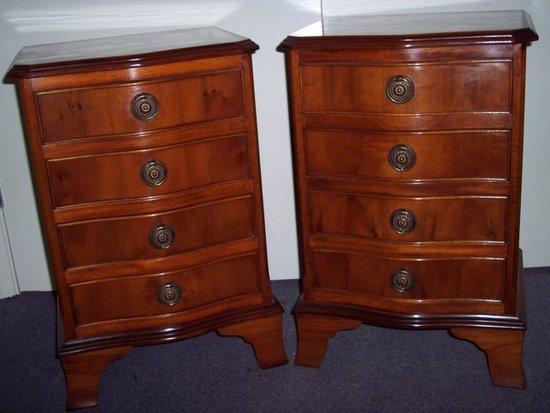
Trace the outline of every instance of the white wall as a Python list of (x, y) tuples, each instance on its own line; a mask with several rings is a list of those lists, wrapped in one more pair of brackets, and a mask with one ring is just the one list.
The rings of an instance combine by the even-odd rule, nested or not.
[[(251, 38), (262, 47), (254, 56), (254, 69), (270, 270), (272, 279), (296, 278), (298, 274), (297, 249), (285, 76), (283, 55), (274, 51), (277, 44), (288, 34), (319, 19), (321, 12), (320, 0), (165, 0), (161, 1), (139, 0), (96, 0), (92, 2), (81, 0), (1, 0), (0, 5), (0, 72), (5, 73), (18, 50), (25, 45), (207, 25), (215, 25)], [(546, 39), (550, 39), (550, 2), (545, 0), (525, 1), (428, 1), (366, 0), (360, 1), (338, 0), (323, 0), (324, 15), (345, 14), (352, 12), (381, 13), (404, 11), (425, 10), (528, 9), (543, 40), (529, 48), (526, 125), (525, 170), (521, 244), (524, 249), (527, 266), (550, 265), (550, 228), (550, 188), (543, 141), (547, 136), (544, 127), (550, 115), (543, 99), (550, 96), (550, 85), (544, 72), (550, 65), (550, 48)], [(19, 119), (15, 91), (12, 85), (0, 85), (0, 186), (4, 194), (5, 212), (15, 265), (22, 290), (45, 290), (51, 288), (37, 215), (23, 136)]]

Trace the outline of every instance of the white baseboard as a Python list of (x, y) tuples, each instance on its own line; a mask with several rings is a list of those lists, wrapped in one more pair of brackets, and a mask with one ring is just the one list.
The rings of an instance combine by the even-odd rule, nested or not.
[(10, 244), (7, 228), (5, 221), (4, 212), (3, 208), (0, 208), (0, 298), (4, 298), (19, 294), (20, 292), (17, 276), (13, 260)]

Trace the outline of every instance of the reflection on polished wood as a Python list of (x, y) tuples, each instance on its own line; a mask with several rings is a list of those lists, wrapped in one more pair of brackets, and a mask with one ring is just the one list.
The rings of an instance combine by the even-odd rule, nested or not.
[[(48, 162), (48, 168), (51, 178), (53, 195), (57, 206), (67, 206), (93, 202), (163, 195), (218, 183), (249, 179), (249, 174), (246, 135), (234, 135), (214, 138), (202, 141), (145, 150), (57, 159)], [(148, 185), (141, 176), (143, 165), (153, 160), (161, 164), (166, 175), (160, 184)], [(112, 176), (116, 179), (107, 182), (103, 176)]]
[(6, 78), (17, 84), (50, 262), (56, 282), (59, 306), (58, 351), (67, 379), (67, 407), (78, 408), (97, 404), (99, 374), (109, 363), (136, 346), (165, 343), (213, 331), (241, 336), (253, 345), (260, 366), (266, 368), (286, 363), (281, 331), (282, 309), (271, 295), (268, 274), (254, 102), (251, 54), (258, 46), (250, 40), (214, 27), (38, 46), (22, 49)]
[[(212, 120), (240, 117), (244, 115), (243, 89), (241, 71), (233, 70), (225, 72), (177, 79), (164, 79), (152, 82), (125, 84), (114, 86), (82, 88), (41, 93), (36, 94), (44, 142), (53, 142), (63, 140), (155, 130)], [(155, 96), (159, 106), (157, 115), (149, 120), (136, 119), (131, 108), (132, 100), (145, 91)]]
[(277, 49), (285, 53), (292, 122), (294, 166), (304, 292), (294, 309), (298, 330), (298, 364), (320, 366), (328, 339), (339, 329), (352, 328), (363, 322), (398, 328), (430, 328), (449, 329), (457, 336), (473, 341), (487, 353), (494, 384), (522, 387), (521, 346), (525, 324), (522, 261), (518, 245), (526, 44), (538, 39), (524, 11), (436, 13), (414, 15), (333, 17), (287, 37)]
[(201, 57), (238, 54), (244, 52), (252, 52), (259, 47), (249, 39), (215, 27), (198, 28), (147, 33), (65, 42), (24, 47), (17, 55), (8, 74), (9, 78), (30, 77), (38, 77), (51, 74), (89, 70), (101, 67), (105, 64), (118, 67), (136, 67), (148, 65), (162, 59), (170, 58), (176, 61)]
[(284, 51), (300, 48), (303, 44), (307, 48), (326, 48), (340, 43), (342, 49), (357, 44), (383, 47), (385, 41), (410, 42), (422, 42), (439, 40), (470, 43), (490, 40), (494, 42), (525, 42), (534, 41), (538, 39), (529, 15), (522, 10), (505, 10), (497, 11), (448, 12), (409, 14), (340, 16), (326, 16), (322, 20), (304, 28), (287, 37), (279, 47)]

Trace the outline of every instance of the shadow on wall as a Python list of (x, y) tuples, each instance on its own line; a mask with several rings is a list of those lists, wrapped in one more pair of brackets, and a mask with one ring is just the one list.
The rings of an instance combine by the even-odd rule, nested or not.
[[(238, 1), (232, 0), (214, 1), (202, 0), (188, 1), (183, 0), (178, 1), (159, 3), (147, 2), (122, 5), (103, 4), (85, 5), (72, 3), (65, 6), (51, 7), (51, 3), (47, 3), (44, 7), (34, 4), (30, 7), (24, 8), (16, 7), (2, 12), (2, 18), (15, 32), (24, 33), (62, 31), (108, 30), (130, 28), (142, 28), (191, 27), (215, 25), (241, 8), (247, 8), (248, 1)], [(320, 0), (285, 0), (286, 7), (294, 7), (315, 13), (319, 13), (319, 6)]]
[(117, 5), (106, 5), (55, 7), (10, 10), (3, 13), (3, 20), (19, 33), (43, 32), (59, 31), (110, 30), (116, 28), (146, 28), (178, 26), (203, 26), (214, 25), (220, 20), (236, 11), (241, 5), (241, 1), (198, 1), (186, 2), (176, 3), (160, 3)]
[(345, 15), (378, 14), (418, 13), (427, 12), (464, 11), (489, 10), (526, 9), (532, 0), (410, 0), (405, 2), (401, 0), (322, 0), (323, 6), (323, 17), (340, 16)]

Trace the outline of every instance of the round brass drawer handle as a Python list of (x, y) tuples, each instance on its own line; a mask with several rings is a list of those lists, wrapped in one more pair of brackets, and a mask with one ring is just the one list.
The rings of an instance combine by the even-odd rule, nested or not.
[(414, 150), (411, 146), (404, 144), (398, 144), (393, 147), (390, 151), (388, 155), (388, 160), (390, 165), (397, 171), (402, 172), (409, 170), (415, 165), (416, 161), (416, 154)]
[(166, 283), (158, 288), (157, 293), (157, 298), (160, 303), (167, 306), (171, 306), (177, 304), (180, 300), (182, 295), (181, 288), (175, 283)]
[(405, 103), (411, 100), (414, 95), (415, 90), (413, 81), (405, 75), (399, 75), (392, 78), (387, 82), (386, 89), (386, 94), (389, 99), (393, 102), (399, 104)]
[(144, 93), (135, 96), (132, 100), (130, 106), (132, 115), (137, 119), (143, 121), (151, 120), (157, 115), (159, 106), (158, 100), (151, 94)]
[(149, 238), (150, 242), (152, 246), (158, 249), (165, 249), (169, 248), (172, 244), (175, 237), (174, 232), (172, 228), (166, 225), (158, 225), (150, 231)]
[(142, 181), (147, 185), (153, 187), (159, 186), (165, 182), (167, 174), (167, 170), (165, 166), (161, 161), (155, 160), (150, 160), (143, 164), (140, 170), (140, 176)]
[(406, 268), (399, 268), (394, 270), (390, 278), (390, 283), (394, 290), (400, 293), (404, 293), (412, 288), (415, 282), (414, 276), (410, 270)]
[(400, 209), (393, 212), (390, 218), (390, 225), (393, 230), (400, 234), (405, 234), (410, 232), (414, 230), (416, 226), (416, 216), (412, 211), (404, 209)]

